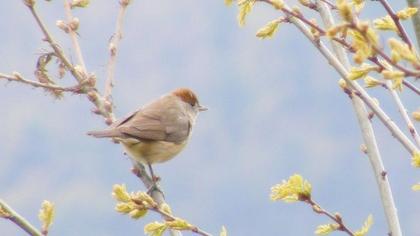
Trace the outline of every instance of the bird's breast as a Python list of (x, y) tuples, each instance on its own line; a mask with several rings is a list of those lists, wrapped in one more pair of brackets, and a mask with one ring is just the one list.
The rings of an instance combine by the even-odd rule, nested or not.
[(179, 143), (170, 142), (162, 141), (140, 141), (142, 142), (136, 141), (122, 141), (124, 148), (131, 157), (140, 162), (144, 164), (149, 164), (165, 162), (171, 159), (179, 153), (187, 144), (187, 140), (183, 142)]

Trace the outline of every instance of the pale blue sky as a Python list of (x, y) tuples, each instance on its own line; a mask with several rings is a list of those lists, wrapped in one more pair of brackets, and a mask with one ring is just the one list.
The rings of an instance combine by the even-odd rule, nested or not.
[[(386, 235), (386, 226), (376, 185), (368, 161), (360, 151), (361, 136), (347, 96), (337, 86), (337, 74), (328, 66), (320, 55), (292, 25), (282, 25), (274, 40), (262, 41), (254, 36), (257, 29), (278, 14), (266, 6), (258, 4), (243, 28), (238, 27), (236, 20), (236, 8), (226, 8), (221, 1), (142, 1), (134, 0), (128, 11), (116, 72), (116, 86), (113, 93), (118, 118), (175, 87), (192, 87), (209, 110), (199, 116), (191, 142), (177, 158), (154, 168), (163, 180), (162, 186), (175, 214), (217, 235), (224, 224), (230, 235), (312, 235), (317, 225), (330, 222), (325, 218), (314, 214), (309, 207), (301, 203), (287, 204), (269, 201), (269, 188), (294, 173), (300, 173), (312, 182), (314, 199), (332, 212), (338, 211), (352, 229), (358, 229), (369, 214), (373, 214), (375, 222), (370, 235)], [(105, 127), (101, 118), (90, 113), (92, 106), (85, 98), (70, 94), (57, 102), (41, 90), (17, 84), (0, 81), (0, 99), (2, 132), (0, 139), (0, 196), (36, 225), (39, 206), (44, 199), (52, 200), (57, 206), (56, 220), (51, 230), (51, 235), (142, 235), (144, 224), (160, 218), (153, 214), (136, 222), (115, 212), (111, 191), (113, 183), (126, 183), (130, 190), (145, 190), (130, 172), (130, 163), (122, 153), (121, 148), (106, 140), (97, 140), (85, 135), (86, 131)], [(40, 41), (41, 35), (28, 11), (20, 1), (0, 1), (1, 60), (0, 72), (7, 73), (18, 71), (32, 79), (36, 56), (47, 46)], [(409, 156), (378, 121), (373, 121), (393, 189), (405, 235), (418, 235), (420, 214), (419, 194), (411, 191), (409, 187), (420, 179), (420, 174), (409, 165)], [(88, 69), (97, 73), (99, 88), (103, 87), (107, 56), (107, 43), (112, 33), (118, 8), (116, 1), (92, 1), (90, 8), (74, 11), (81, 21), (80, 39)], [(55, 0), (50, 3), (38, 0), (40, 13), (57, 39), (61, 41), (66, 52), (71, 48), (67, 36), (54, 27), (56, 19), (63, 19), (62, 1)], [(401, 121), (391, 100), (384, 90), (377, 89), (370, 92), (381, 100), (382, 106), (397, 122)], [(9, 222), (0, 220), (0, 235), (24, 235), (21, 230)], [(418, 107), (418, 98), (406, 91), (402, 97), (410, 110)], [(380, 16), (384, 14), (376, 1), (366, 1), (371, 15)], [(404, 1), (390, 1), (397, 9), (404, 6)], [(68, 84), (73, 82), (69, 77), (61, 82)], [(406, 24), (411, 33), (411, 24)]]

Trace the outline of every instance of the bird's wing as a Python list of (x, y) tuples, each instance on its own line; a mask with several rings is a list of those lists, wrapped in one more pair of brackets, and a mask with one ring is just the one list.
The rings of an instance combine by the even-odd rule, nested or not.
[(134, 138), (140, 140), (148, 140), (175, 142), (177, 143), (182, 142), (187, 139), (191, 129), (191, 125), (188, 116), (179, 112), (179, 109), (172, 107), (163, 110), (166, 115), (162, 116), (162, 108), (156, 110), (154, 106), (150, 106), (137, 112), (122, 122), (115, 128), (122, 134), (127, 137)]

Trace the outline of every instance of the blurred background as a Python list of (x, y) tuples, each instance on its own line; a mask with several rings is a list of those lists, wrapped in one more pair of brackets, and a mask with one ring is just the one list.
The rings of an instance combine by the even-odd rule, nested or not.
[[(199, 95), (201, 103), (210, 109), (199, 116), (191, 142), (178, 157), (167, 163), (155, 166), (167, 199), (175, 214), (217, 236), (223, 224), (231, 235), (312, 235), (317, 225), (330, 222), (327, 218), (314, 214), (308, 206), (301, 203), (288, 204), (269, 201), (270, 187), (295, 173), (300, 173), (313, 184), (313, 198), (331, 212), (340, 212), (350, 228), (359, 229), (368, 215), (373, 214), (374, 224), (369, 235), (387, 235), (387, 229), (376, 184), (367, 158), (360, 150), (362, 139), (349, 99), (337, 86), (338, 76), (306, 39), (291, 25), (282, 25), (273, 40), (258, 40), (254, 32), (279, 14), (264, 4), (258, 3), (241, 29), (236, 22), (237, 6), (227, 8), (221, 1), (169, 1), (135, 0), (129, 7), (124, 25), (124, 35), (117, 60), (116, 85), (113, 91), (116, 116), (120, 117), (164, 93), (178, 87), (190, 87)], [(92, 105), (83, 97), (70, 94), (57, 101), (42, 90), (19, 84), (0, 81), (1, 132), (0, 137), (0, 196), (35, 225), (39, 225), (37, 214), (42, 201), (46, 198), (56, 204), (56, 216), (50, 235), (142, 235), (144, 224), (161, 219), (153, 213), (142, 219), (135, 221), (114, 211), (115, 200), (111, 197), (112, 184), (125, 183), (130, 191), (144, 190), (143, 184), (130, 172), (130, 162), (122, 153), (121, 147), (107, 140), (94, 139), (86, 135), (86, 131), (105, 128), (102, 118), (91, 113)], [(9, 73), (16, 70), (32, 80), (36, 58), (49, 47), (41, 41), (42, 36), (30, 13), (20, 1), (0, 1), (0, 30), (2, 34), (0, 48), (0, 72)], [(393, 190), (404, 235), (418, 235), (420, 214), (419, 193), (411, 191), (411, 185), (419, 181), (420, 173), (410, 166), (410, 156), (380, 123), (374, 118), (376, 134)], [(97, 75), (99, 89), (103, 88), (108, 57), (107, 44), (113, 32), (118, 9), (118, 1), (92, 1), (88, 8), (73, 10), (80, 21), (80, 41), (88, 69)], [(37, 8), (56, 39), (61, 42), (66, 53), (71, 50), (69, 38), (55, 26), (55, 21), (64, 18), (63, 1), (38, 1)], [(382, 106), (397, 123), (403, 124), (387, 91), (379, 88), (369, 91), (380, 100)], [(25, 235), (22, 230), (6, 220), (0, 220), (0, 235)], [(367, 10), (360, 17), (379, 17), (386, 14), (376, 1), (367, 1)], [(401, 96), (410, 112), (418, 107), (418, 97), (406, 89)], [(396, 10), (405, 7), (405, 1), (390, 1)], [(73, 84), (72, 78), (66, 77), (60, 83)], [(411, 21), (405, 25), (412, 36)]]

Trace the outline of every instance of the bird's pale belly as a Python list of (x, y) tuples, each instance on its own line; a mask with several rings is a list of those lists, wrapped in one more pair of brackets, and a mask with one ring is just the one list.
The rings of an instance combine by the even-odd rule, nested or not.
[(128, 155), (129, 155), (136, 160), (144, 164), (149, 164), (165, 162), (171, 159), (175, 156), (185, 147), (187, 142), (185, 141), (181, 143), (175, 143), (171, 142), (159, 141), (140, 142), (137, 140), (126, 140), (121, 142)]

